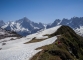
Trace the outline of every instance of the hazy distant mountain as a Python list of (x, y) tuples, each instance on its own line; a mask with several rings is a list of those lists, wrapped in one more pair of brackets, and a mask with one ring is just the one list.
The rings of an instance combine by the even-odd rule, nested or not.
[[(70, 19), (65, 19), (65, 18), (61, 20), (59, 19), (57, 19), (49, 26), (52, 27), (59, 25), (67, 25), (73, 28), (80, 28), (78, 27), (83, 26), (83, 17), (78, 18), (80, 17), (74, 17)], [(47, 28), (48, 28), (48, 27), (47, 26)]]
[(36, 23), (32, 21), (31, 22), (28, 18), (24, 17), (24, 18), (18, 20), (14, 22), (11, 21), (6, 24), (3, 26), (1, 27), (7, 30), (9, 30), (14, 31), (23, 36), (25, 36), (29, 34), (34, 33), (43, 28), (44, 28), (44, 24), (40, 23)]
[(78, 34), (83, 35), (82, 31), (83, 33), (83, 17), (74, 17), (70, 19), (65, 19), (65, 18), (61, 20), (60, 19), (56, 19), (51, 25), (47, 25), (47, 28), (49, 28), (59, 25), (65, 25), (69, 26), (75, 30)]
[(4, 25), (6, 24), (2, 21), (4, 20), (0, 20), (0, 27)]

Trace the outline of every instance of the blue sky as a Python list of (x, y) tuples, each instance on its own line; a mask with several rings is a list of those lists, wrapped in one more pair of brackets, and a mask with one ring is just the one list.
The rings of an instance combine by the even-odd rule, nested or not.
[(56, 19), (61, 19), (66, 18), (70, 19), (70, 18), (75, 16), (79, 17), (83, 17), (83, 0), (0, 0), (0, 20), (4, 20), (6, 22), (12, 20), (10, 21), (14, 21), (20, 19), (24, 17), (26, 17), (31, 20), (35, 22), (50, 23), (54, 21)]

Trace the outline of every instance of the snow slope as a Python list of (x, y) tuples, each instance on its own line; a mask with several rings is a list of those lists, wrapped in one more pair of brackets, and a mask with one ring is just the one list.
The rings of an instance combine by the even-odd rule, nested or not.
[(33, 34), (26, 36), (30, 38), (32, 37), (32, 36), (37, 38), (35, 39), (40, 39), (47, 38), (49, 37), (44, 35), (48, 34), (48, 35), (53, 33), (57, 31), (57, 29), (61, 27), (61, 25), (60, 25), (52, 28), (51, 28), (43, 30), (41, 30), (34, 34)]
[[(16, 37), (13, 38), (17, 40), (10, 40), (11, 38), (10, 36), (9, 41), (8, 38), (2, 39), (1, 40), (2, 42), (0, 44), (0, 48), (2, 48), (0, 51), (0, 60), (28, 60), (37, 53), (43, 49), (37, 50), (35, 50), (36, 48), (47, 45), (51, 44), (58, 38), (56, 36), (52, 37), (40, 42), (31, 43), (27, 44), (24, 44), (24, 43), (29, 41), (33, 39), (32, 38), (36, 37), (37, 39), (41, 39), (46, 36), (43, 35), (50, 34), (51, 34), (55, 32), (55, 30), (56, 32), (59, 27), (60, 29), (60, 26), (57, 26), (55, 27), (41, 31), (34, 34), (30, 35), (29, 36), (18, 39), (14, 38)], [(3, 45), (1, 44), (5, 43), (2, 41), (4, 40), (8, 40), (5, 42), (7, 44)]]
[[(37, 42), (37, 43), (24, 44), (20, 42), (19, 43), (14, 43), (13, 45), (12, 42), (11, 43), (9, 42), (7, 44), (6, 47), (5, 46), (3, 47), (4, 49), (3, 49), (0, 51), (0, 60), (26, 60), (26, 59), (28, 60), (34, 55), (38, 52), (42, 50), (35, 50), (36, 48), (53, 43), (57, 39), (56, 37), (53, 37), (40, 42)], [(24, 38), (25, 39), (25, 38)], [(10, 44), (11, 44), (11, 45)], [(7, 47), (7, 48), (6, 48)], [(5, 49), (5, 50), (4, 50)]]
[(74, 29), (76, 33), (82, 36), (83, 36), (83, 26), (80, 26), (80, 28)]

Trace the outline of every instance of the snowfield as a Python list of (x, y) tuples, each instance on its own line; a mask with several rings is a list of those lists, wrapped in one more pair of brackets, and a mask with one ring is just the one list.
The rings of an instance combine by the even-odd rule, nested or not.
[(4, 42), (8, 41), (12, 39), (16, 39), (18, 37), (9, 37), (11, 38), (7, 37), (9, 38), (0, 39), (0, 43), (3, 42)]
[(83, 36), (83, 26), (80, 26), (80, 28), (75, 29), (75, 31), (78, 35)]
[[(10, 41), (11, 37), (9, 38), (1, 39), (0, 48), (2, 48), (0, 51), (0, 60), (30, 60), (30, 58), (34, 56), (34, 55), (42, 50), (43, 49), (35, 50), (36, 48), (51, 44), (58, 38), (56, 36), (49, 38), (47, 36), (45, 36), (43, 35), (50, 34), (51, 34), (55, 32), (55, 30), (56, 32), (59, 27), (60, 29), (60, 26), (57, 26), (55, 27), (41, 31), (34, 34), (29, 35), (25, 37), (18, 39), (16, 39), (16, 37), (13, 38), (17, 40), (11, 40)], [(25, 44), (24, 43), (29, 41), (33, 39), (35, 36), (37, 40), (38, 39), (48, 38), (49, 39), (46, 39), (40, 42), (31, 43)], [(8, 40), (4, 43), (6, 43), (5, 45), (1, 45), (5, 42), (2, 41), (4, 40)]]
[(61, 25), (51, 28), (39, 31), (37, 33), (29, 35), (26, 37), (33, 38), (31, 37), (36, 37), (36, 39), (42, 39), (47, 38), (49, 37), (44, 35), (48, 34), (49, 35), (57, 31), (57, 29), (61, 27)]

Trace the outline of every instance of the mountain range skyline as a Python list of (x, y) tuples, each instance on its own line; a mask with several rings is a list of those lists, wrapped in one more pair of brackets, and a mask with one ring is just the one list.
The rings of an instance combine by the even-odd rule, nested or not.
[(83, 17), (73, 17), (70, 19), (63, 18), (62, 20), (58, 19), (54, 20), (53, 22), (49, 24), (50, 23), (46, 24), (41, 22), (39, 23), (29, 20), (27, 17), (25, 17), (18, 20), (14, 21), (9, 21), (8, 23), (4, 23), (4, 21), (0, 21), (0, 27), (4, 29), (16, 32), (21, 35), (24, 36), (35, 33), (43, 29), (46, 29), (60, 25), (64, 25), (69, 26), (75, 31), (76, 31), (76, 33), (82, 36), (83, 36)]
[(73, 18), (77, 18), (75, 17), (79, 18), (83, 18), (83, 15), (82, 17), (74, 16), (70, 18), (65, 18), (65, 17), (61, 19), (58, 18), (53, 20), (53, 21), (48, 23), (42, 22), (41, 21), (37, 22), (32, 20), (27, 17), (23, 17), (15, 20), (10, 20), (6, 21), (2, 19), (0, 19), (0, 23), (1, 21), (5, 23), (11, 22), (14, 22), (21, 19), (28, 19), (30, 21), (37, 23), (50, 24), (54, 22), (54, 21), (59, 19), (60, 20), (66, 19), (69, 20)]

